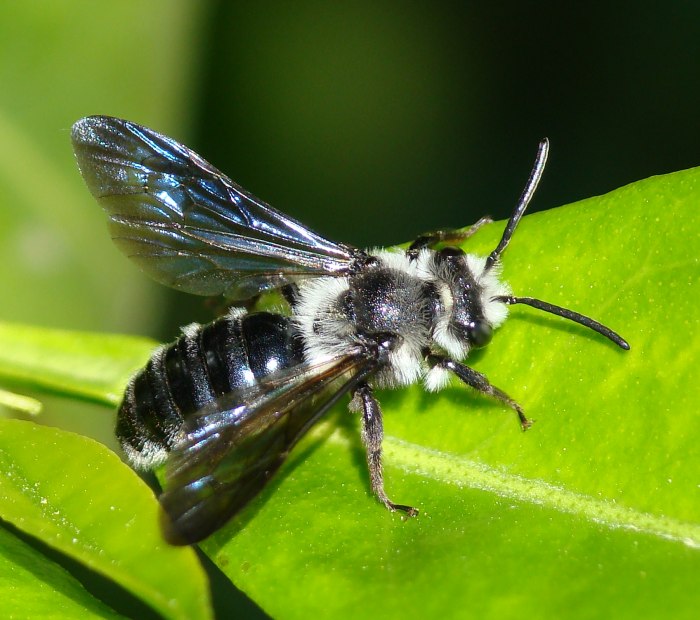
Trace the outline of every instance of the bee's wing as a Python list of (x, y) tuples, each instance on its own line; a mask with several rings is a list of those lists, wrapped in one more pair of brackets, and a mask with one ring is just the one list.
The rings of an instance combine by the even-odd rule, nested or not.
[(376, 359), (359, 354), (346, 356), (316, 365), (303, 365), (275, 375), (252, 388), (225, 396), (205, 408), (188, 421), (189, 432), (184, 440), (172, 452), (167, 462), (164, 488), (160, 501), (166, 515), (165, 528), (167, 540), (175, 544), (192, 544), (210, 535), (255, 497), (284, 461), (293, 446), (326, 411), (344, 394), (352, 390), (376, 368)]
[(341, 275), (347, 271), (356, 255), (354, 248), (327, 240), (248, 193), (191, 150), (171, 139), (132, 122), (104, 116), (82, 118), (73, 126), (72, 141), (80, 170), (90, 190), (109, 215), (112, 238), (121, 250), (157, 281), (182, 291), (211, 296), (222, 294), (232, 299), (246, 299), (261, 291), (278, 287), (301, 278), (317, 275)]

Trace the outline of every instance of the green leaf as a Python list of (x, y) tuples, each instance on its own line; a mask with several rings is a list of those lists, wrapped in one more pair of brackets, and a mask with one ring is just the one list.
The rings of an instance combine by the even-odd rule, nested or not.
[(4, 528), (0, 528), (0, 615), (4, 618), (19, 617), (18, 610), (22, 610), (22, 618), (117, 618), (121, 617), (99, 602), (82, 587), (80, 583), (65, 570), (56, 564), (48, 560), (39, 552)]
[[(582, 327), (518, 305), (488, 347), (471, 356), (469, 362), (522, 404), (537, 423), (523, 434), (512, 412), (458, 385), (433, 396), (417, 388), (380, 394), (385, 413), (386, 487), (393, 500), (418, 506), (423, 514), (412, 521), (388, 514), (370, 498), (356, 420), (341, 419), (341, 428), (322, 441), (318, 435), (301, 445), (282, 474), (247, 513), (202, 545), (240, 588), (275, 618), (337, 617), (365, 612), (375, 617), (594, 617), (607, 614), (617, 617), (694, 617), (700, 601), (695, 581), (700, 567), (700, 507), (697, 414), (699, 349), (698, 308), (700, 168), (643, 181), (598, 198), (525, 218), (504, 256), (503, 276), (517, 294), (538, 297), (588, 314), (619, 331), (632, 345), (627, 353)], [(494, 247), (504, 227), (502, 223), (487, 227), (465, 246), (483, 255)]]
[[(101, 444), (71, 433), (18, 420), (0, 420), (0, 518), (112, 580), (159, 611), (165, 618), (210, 618), (208, 590), (205, 576), (193, 549), (171, 547), (163, 541), (159, 528), (158, 505), (151, 491), (136, 474)], [(12, 611), (16, 614), (31, 616), (22, 605)]]
[(25, 413), (31, 416), (41, 413), (42, 406), (41, 402), (36, 399), (4, 390), (0, 390), (0, 407), (6, 407), (15, 411)]
[(142, 338), (51, 329), (0, 322), (0, 377), (13, 384), (60, 394), (68, 394), (110, 405), (116, 405), (120, 402), (126, 382), (133, 373), (144, 365), (157, 343), (149, 339)]
[[(525, 218), (504, 256), (503, 276), (517, 294), (538, 297), (589, 315), (623, 334), (633, 348), (627, 353), (585, 328), (521, 305), (515, 307), (488, 347), (471, 355), (468, 362), (521, 403), (537, 423), (523, 434), (513, 412), (457, 384), (437, 394), (426, 394), (419, 386), (379, 394), (385, 413), (385, 468), (387, 491), (394, 500), (419, 506), (422, 515), (409, 521), (386, 511), (371, 497), (356, 417), (339, 410), (296, 448), (285, 467), (247, 510), (201, 546), (229, 577), (274, 617), (294, 618), (370, 614), (374, 617), (518, 618), (523, 617), (694, 617), (700, 601), (695, 579), (700, 567), (699, 427), (695, 412), (700, 393), (696, 378), (700, 345), (698, 319), (700, 260), (697, 250), (700, 168), (636, 183), (607, 195)], [(486, 227), (467, 243), (468, 250), (484, 254), (494, 247), (504, 226), (500, 223)], [(42, 376), (41, 357), (34, 372)]]

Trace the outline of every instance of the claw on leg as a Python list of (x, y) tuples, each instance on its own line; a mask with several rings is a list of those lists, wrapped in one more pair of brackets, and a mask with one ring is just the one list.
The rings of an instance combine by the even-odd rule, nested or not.
[(400, 511), (411, 517), (418, 515), (418, 510), (413, 507), (392, 502), (387, 495), (384, 488), (382, 462), (382, 450), (383, 430), (382, 415), (379, 403), (373, 394), (371, 387), (367, 384), (363, 384), (355, 391), (355, 399), (359, 398), (359, 406), (361, 403), (362, 417), (362, 439), (365, 447), (372, 491), (379, 501), (391, 511)]

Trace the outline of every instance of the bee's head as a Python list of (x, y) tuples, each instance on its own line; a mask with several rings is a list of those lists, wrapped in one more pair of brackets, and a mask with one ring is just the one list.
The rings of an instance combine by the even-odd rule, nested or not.
[(494, 297), (508, 295), (511, 290), (498, 279), (498, 269), (487, 271), (485, 267), (486, 259), (468, 254), (456, 247), (445, 247), (435, 253), (436, 271), (448, 294), (443, 296), (444, 317), (442, 333), (435, 335), (440, 345), (446, 346), (440, 339), (448, 342), (447, 349), (458, 350), (463, 354), (470, 349), (485, 346), (491, 341), (493, 330), (501, 324), (507, 315), (507, 310), (503, 302), (493, 301)]
[(611, 329), (584, 315), (534, 298), (513, 296), (508, 286), (500, 281), (500, 257), (507, 246), (538, 184), (545, 166), (549, 144), (545, 138), (540, 144), (536, 161), (527, 184), (496, 248), (485, 258), (467, 254), (457, 247), (445, 247), (435, 253), (435, 267), (439, 280), (448, 287), (447, 302), (443, 298), (444, 316), (434, 335), (436, 342), (454, 355), (464, 355), (471, 347), (482, 347), (490, 342), (493, 330), (503, 322), (507, 315), (507, 306), (520, 303), (566, 318), (585, 326), (605, 336), (623, 349), (629, 349), (628, 343)]

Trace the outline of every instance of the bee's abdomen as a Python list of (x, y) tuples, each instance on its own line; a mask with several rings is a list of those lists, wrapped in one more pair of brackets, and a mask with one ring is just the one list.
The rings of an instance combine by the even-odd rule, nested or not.
[(222, 395), (254, 384), (277, 371), (303, 362), (303, 344), (294, 334), (287, 316), (262, 312), (242, 316), (231, 314), (204, 326), (193, 325), (185, 329), (178, 340), (157, 350), (144, 368), (135, 375), (128, 386), (118, 413), (116, 433), (130, 461), (139, 468), (149, 468), (162, 461), (178, 439), (185, 419)]

